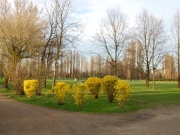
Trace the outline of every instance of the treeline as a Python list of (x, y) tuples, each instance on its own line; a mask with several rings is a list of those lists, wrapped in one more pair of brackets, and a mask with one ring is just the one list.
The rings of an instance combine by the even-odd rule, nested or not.
[[(94, 55), (86, 56), (74, 49), (71, 50), (66, 50), (68, 51), (64, 52), (64, 56), (58, 60), (57, 65), (57, 77), (58, 79), (63, 78), (72, 78), (70, 79), (78, 78), (99, 77), (101, 78), (106, 75), (113, 75), (114, 73), (112, 68), (110, 64), (107, 62), (109, 58), (104, 59), (99, 56), (101, 55)], [(123, 60), (118, 62), (118, 69), (117, 73), (119, 78), (124, 79), (135, 81), (141, 80), (145, 79), (145, 71), (143, 67), (143, 63), (140, 58), (138, 60), (137, 49), (138, 45), (137, 45), (130, 43), (128, 48), (123, 54)], [(156, 69), (155, 74), (155, 80), (168, 80), (173, 81), (177, 80), (178, 75), (174, 56), (169, 54), (166, 54), (162, 60), (162, 64)], [(24, 64), (31, 69), (29, 69), (29, 78), (34, 78), (33, 74), (37, 69), (38, 71), (38, 66), (37, 66), (40, 60), (34, 59), (30, 59), (32, 60), (27, 60)], [(52, 79), (54, 71), (53, 62), (53, 60), (45, 60), (47, 61), (49, 65), (48, 64), (47, 78)], [(150, 75), (150, 80), (152, 80), (152, 71)]]
[(154, 16), (144, 9), (137, 16), (135, 27), (130, 28), (128, 25), (129, 21), (127, 15), (121, 11), (119, 7), (113, 8), (107, 10), (107, 15), (102, 21), (94, 35), (92, 35), (92, 45), (88, 52), (93, 54), (89, 57), (84, 54), (77, 51), (75, 46), (83, 43), (83, 41), (79, 42), (82, 37), (80, 37), (85, 28), (85, 24), (78, 20), (75, 13), (75, 7), (72, 0), (50, 0), (43, 3), (43, 10), (39, 7), (28, 0), (14, 0), (14, 3), (7, 0), (0, 0), (0, 68), (5, 81), (4, 87), (8, 88), (8, 80), (12, 83), (15, 88), (18, 95), (24, 94), (24, 80), (34, 78), (38, 79), (38, 86), (36, 94), (40, 96), (42, 87), (46, 87), (46, 78), (52, 78), (53, 80), (52, 86), (55, 86), (56, 80), (58, 78), (87, 78), (93, 76), (102, 77), (106, 75), (114, 75), (124, 79), (136, 80), (145, 79), (146, 81), (146, 86), (149, 87), (149, 80), (162, 79), (169, 79), (178, 80), (178, 84), (180, 88), (180, 56), (179, 52), (180, 46), (180, 26), (180, 14), (178, 10), (174, 17), (172, 30), (171, 28), (174, 39), (172, 39), (176, 47), (174, 52), (168, 53), (171, 51), (167, 48), (168, 36), (164, 28), (163, 19)]

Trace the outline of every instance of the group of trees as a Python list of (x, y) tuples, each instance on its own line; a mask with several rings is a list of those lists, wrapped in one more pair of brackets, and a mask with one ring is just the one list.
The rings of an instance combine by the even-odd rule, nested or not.
[[(6, 88), (9, 78), (17, 90), (17, 94), (24, 94), (23, 85), (23, 81), (28, 78), (29, 72), (31, 72), (31, 76), (34, 78), (37, 78), (39, 83), (37, 92), (38, 96), (40, 94), (41, 84), (42, 82), (46, 82), (46, 77), (50, 66), (48, 65), (53, 64), (53, 85), (55, 85), (57, 62), (60, 58), (64, 56), (63, 52), (65, 51), (66, 47), (72, 46), (78, 37), (82, 30), (81, 24), (74, 17), (73, 11), (74, 7), (72, 1), (68, 0), (55, 0), (51, 1), (48, 4), (44, 3), (44, 9), (47, 15), (44, 15), (44, 11), (39, 9), (39, 8), (31, 2), (27, 0), (14, 0), (14, 3), (11, 3), (7, 0), (0, 0), (0, 41), (1, 59), (0, 66), (6, 81), (5, 86)], [(31, 67), (34, 62), (36, 69), (32, 71)], [(29, 62), (31, 63), (29, 67), (24, 63)]]
[[(153, 81), (158, 72), (163, 78), (166, 71), (170, 74), (165, 74), (165, 77), (178, 78), (179, 86), (180, 88), (180, 49), (180, 14), (178, 11), (174, 17), (172, 30), (173, 40), (176, 46), (175, 51), (168, 54), (166, 46), (167, 44), (168, 37), (163, 24), (163, 20), (158, 18), (144, 10), (137, 16), (136, 24), (133, 28), (129, 29), (127, 15), (121, 12), (119, 8), (108, 9), (106, 18), (102, 19), (102, 23), (93, 38), (93, 44), (97, 46), (98, 53), (94, 51), (90, 58), (84, 56), (75, 49), (74, 45), (79, 40), (79, 36), (84, 30), (83, 24), (75, 18), (75, 15), (73, 1), (69, 0), (56, 0), (46, 1), (43, 5), (42, 9), (28, 0), (14, 0), (14, 3), (11, 3), (7, 0), (0, 0), (0, 68), (3, 74), (5, 81), (5, 88), (10, 80), (16, 89), (18, 95), (24, 94), (23, 85), (23, 80), (30, 78), (36, 78), (38, 81), (38, 88), (36, 94), (40, 96), (40, 90), (43, 84), (46, 88), (46, 78), (52, 78), (54, 87), (57, 77), (67, 77), (72, 78), (77, 77), (81, 77), (97, 76), (102, 77), (108, 74), (115, 75), (122, 78), (129, 79), (146, 79), (146, 86), (149, 87), (149, 81), (151, 74)], [(167, 61), (173, 62), (173, 65), (168, 63)], [(172, 54), (178, 54), (173, 56)]]
[(17, 1), (19, 0), (14, 1), (14, 7), (6, 0), (1, 0), (0, 3), (0, 39), (1, 61), (1, 69), (3, 72), (6, 83), (7, 84), (8, 79), (11, 78), (11, 81), (15, 87), (17, 91), (17, 94), (24, 94), (23, 87), (23, 83), (22, 83), (25, 78), (27, 70), (27, 69), (22, 66), (22, 61), (27, 58), (31, 58), (36, 55), (34, 54), (41, 48), (42, 36), (42, 30), (44, 26), (44, 22), (41, 16), (40, 12), (36, 6), (31, 3), (26, 3), (28, 2), (24, 0), (22, 1)]
[[(130, 53), (129, 57), (134, 58), (138, 58), (130, 63), (129, 62), (129, 66), (137, 69), (145, 78), (146, 82), (146, 86), (149, 87), (150, 74), (152, 74), (153, 86), (153, 90), (155, 87), (154, 81), (155, 79), (155, 72), (158, 68), (162, 67), (163, 59), (168, 53), (177, 54), (176, 59), (178, 75), (178, 87), (180, 87), (180, 62), (179, 64), (180, 58), (180, 49), (179, 51), (180, 45), (180, 14), (178, 11), (174, 17), (173, 24), (171, 29), (173, 37), (172, 40), (176, 42), (173, 43), (176, 45), (174, 52), (170, 51), (171, 45), (167, 46), (169, 38), (169, 36), (165, 30), (162, 18), (158, 18), (148, 12), (147, 10), (143, 9), (137, 16), (135, 26), (129, 29), (128, 25), (128, 21), (126, 15), (121, 12), (119, 8), (114, 8), (107, 11), (107, 15), (105, 19), (103, 19), (101, 24), (95, 35), (94, 40), (95, 38), (95, 44), (97, 44), (99, 48), (101, 57), (105, 58), (104, 56), (109, 57), (109, 61), (106, 61), (110, 64), (114, 71), (114, 75), (118, 76), (118, 70), (122, 70), (122, 68), (117, 68), (119, 67), (118, 63), (123, 60), (122, 55), (123, 57), (123, 52), (129, 51)], [(136, 45), (133, 45), (127, 50), (129, 42)]]
[[(81, 53), (76, 50), (72, 49), (73, 50), (69, 50), (64, 53), (65, 57), (64, 58), (59, 60), (58, 62), (57, 69), (57, 77), (62, 78), (73, 78), (71, 79), (78, 78), (98, 77), (102, 78), (104, 76), (109, 74), (114, 75), (114, 71), (110, 64), (108, 63), (109, 59), (107, 56), (105, 60), (98, 55), (85, 56)], [(140, 50), (140, 46), (138, 43), (137, 46), (134, 42), (130, 42), (132, 43), (129, 43), (128, 47), (123, 53), (122, 60), (119, 60), (118, 65), (118, 67), (117, 76), (123, 79), (132, 80), (140, 80), (145, 79), (143, 64), (142, 58), (140, 57), (139, 56), (137, 51)], [(174, 56), (167, 53), (162, 60), (162, 64), (156, 69), (155, 75), (155, 79), (158, 80), (177, 80), (177, 70)], [(48, 77), (48, 78), (52, 78), (52, 70), (49, 70)], [(152, 80), (153, 76), (153, 72), (150, 72), (150, 79)], [(51, 66), (50, 69), (54, 69)], [(34, 66), (36, 65), (35, 63)]]

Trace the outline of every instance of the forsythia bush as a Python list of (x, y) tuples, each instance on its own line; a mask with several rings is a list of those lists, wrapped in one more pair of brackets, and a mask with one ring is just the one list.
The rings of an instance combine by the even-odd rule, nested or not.
[(36, 80), (24, 80), (24, 91), (26, 95), (28, 98), (32, 97), (32, 95), (34, 95), (36, 91), (38, 85), (38, 81)]
[(102, 82), (101, 87), (102, 85), (101, 89), (103, 89), (103, 90), (107, 96), (108, 99), (111, 104), (116, 96), (117, 90), (116, 88), (115, 90), (115, 86), (119, 78), (115, 76), (107, 75), (108, 76), (104, 76), (101, 80)]
[(73, 84), (73, 88), (74, 94), (72, 95), (75, 101), (75, 103), (76, 105), (77, 103), (78, 107), (83, 107), (85, 102), (87, 99), (87, 95), (85, 94), (86, 86), (87, 85), (80, 83), (82, 84), (74, 85)]
[(56, 84), (57, 85), (53, 87), (55, 94), (57, 98), (57, 103), (60, 105), (64, 104), (65, 102), (66, 97), (68, 92), (69, 92), (70, 88), (70, 87), (67, 83), (63, 82), (59, 82)]
[(115, 88), (118, 92), (116, 95), (116, 99), (117, 99), (119, 104), (121, 108), (124, 108), (124, 106), (127, 100), (129, 100), (130, 96), (130, 86), (128, 82), (127, 81), (119, 80), (118, 79), (116, 86), (115, 84)]
[(91, 77), (87, 79), (86, 82), (87, 87), (90, 92), (93, 96), (93, 97), (97, 99), (99, 97), (101, 84), (101, 79), (97, 77)]

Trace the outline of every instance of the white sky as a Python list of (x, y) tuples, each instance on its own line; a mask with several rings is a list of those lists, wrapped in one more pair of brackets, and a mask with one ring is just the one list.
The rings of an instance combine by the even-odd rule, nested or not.
[[(119, 6), (119, 7), (123, 13), (124, 12), (129, 18), (129, 26), (133, 26), (134, 23), (135, 25), (136, 16), (140, 13), (142, 9), (145, 9), (156, 17), (161, 18), (164, 20), (164, 25), (167, 32), (169, 33), (171, 25), (172, 25), (173, 18), (178, 8), (180, 11), (180, 0), (76, 0), (77, 6), (77, 17), (84, 21), (83, 22), (87, 23), (87, 27), (85, 33), (88, 35), (85, 38), (89, 37), (88, 34), (89, 35), (93, 36), (93, 35), (101, 22), (102, 17), (103, 18), (107, 16), (106, 15), (107, 8), (111, 8)], [(88, 43), (91, 47), (92, 45), (93, 44), (87, 41), (89, 40), (85, 39), (84, 38), (84, 42), (83, 49)], [(90, 50), (88, 45), (86, 50)]]
[[(166, 31), (170, 31), (170, 29), (173, 19), (173, 17), (177, 10), (178, 8), (180, 11), (180, 0), (72, 0), (76, 5), (76, 11), (78, 19), (83, 20), (81, 21), (87, 24), (87, 26), (85, 32), (86, 37), (85, 35), (84, 39), (83, 44), (90, 44), (92, 43), (88, 43), (88, 39), (87, 37), (93, 36), (100, 23), (102, 18), (106, 17), (106, 14), (107, 8), (111, 8), (119, 6), (119, 7), (123, 13), (127, 14), (129, 18), (129, 26), (133, 26), (134, 22), (135, 24), (136, 16), (142, 11), (140, 10), (145, 9), (150, 13), (159, 18), (163, 18)], [(43, 0), (31, 0), (36, 3), (40, 1), (45, 1)], [(9, 0), (12, 1), (14, 0)]]
[[(107, 8), (111, 8), (119, 6), (122, 12), (126, 13), (129, 18), (129, 25), (131, 26), (135, 23), (136, 15), (138, 15), (143, 8), (147, 10), (151, 13), (157, 17), (162, 18), (163, 18), (166, 29), (167, 30), (169, 30), (171, 26), (173, 19), (173, 17), (178, 7), (180, 11), (180, 0), (71, 0), (78, 6), (76, 7), (77, 13), (77, 17), (84, 22), (88, 24), (86, 30), (89, 34), (93, 34), (95, 30), (101, 22), (101, 19), (106, 16), (106, 12)], [(37, 3), (41, 2), (46, 0), (29, 0)], [(10, 0), (8, 1), (12, 2), (15, 0)], [(52, 0), (47, 0), (50, 1)]]
[[(101, 22), (101, 19), (106, 16), (106, 12), (107, 8), (111, 8), (119, 6), (119, 7), (123, 13), (124, 12), (129, 18), (129, 26), (131, 26), (135, 23), (136, 15), (138, 15), (143, 8), (147, 10), (148, 12), (153, 14), (155, 16), (161, 18), (163, 18), (166, 29), (167, 30), (169, 30), (171, 26), (173, 19), (173, 17), (178, 7), (180, 11), (180, 0), (72, 0), (75, 4), (76, 5), (77, 17), (84, 22), (88, 24), (86, 30), (89, 34), (93, 34), (95, 30)], [(31, 0), (36, 3), (40, 1), (46, 1), (44, 0)], [(9, 0), (12, 1), (14, 0)], [(52, 0), (47, 0), (50, 1)]]
[(82, 20), (88, 22), (87, 31), (93, 33), (94, 28), (97, 27), (100, 23), (102, 18), (106, 16), (106, 12), (107, 8), (111, 8), (119, 6), (122, 12), (124, 12), (129, 18), (129, 24), (130, 26), (134, 24), (135, 23), (136, 15), (138, 15), (143, 8), (147, 10), (155, 16), (161, 18), (163, 18), (166, 29), (167, 30), (169, 30), (171, 26), (173, 19), (173, 17), (175, 13), (178, 8), (180, 9), (180, 0), (76, 0), (77, 6), (77, 14), (79, 18), (84, 19)]

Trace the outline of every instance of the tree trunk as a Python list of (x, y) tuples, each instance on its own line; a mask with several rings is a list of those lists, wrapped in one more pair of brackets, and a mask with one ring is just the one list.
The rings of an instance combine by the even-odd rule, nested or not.
[(109, 103), (112, 103), (114, 99), (114, 96), (110, 95), (109, 94), (108, 99)]
[(18, 95), (24, 95), (25, 94), (23, 90), (17, 90), (16, 93)]
[(46, 81), (46, 77), (45, 75), (44, 82), (44, 87), (45, 89), (47, 85)]
[(46, 66), (45, 65), (44, 63), (44, 82), (43, 80), (44, 84), (44, 88), (46, 88), (47, 83), (46, 82), (47, 74), (48, 70)]
[(117, 63), (115, 63), (114, 68), (114, 76), (118, 76), (117, 73)]
[(117, 70), (115, 68), (114, 72), (114, 76), (117, 76)]
[(45, 65), (43, 61), (41, 61), (40, 66), (38, 73), (38, 86), (36, 91), (36, 95), (40, 96), (41, 94), (41, 83), (45, 80), (43, 80), (45, 72), (44, 74), (44, 69), (45, 71), (44, 65)]
[(178, 88), (180, 88), (180, 46), (179, 42), (180, 42), (178, 37)]
[(147, 73), (145, 77), (146, 79), (146, 87), (149, 87), (149, 73)]
[(36, 95), (40, 96), (41, 94), (41, 79), (42, 78), (38, 77), (38, 86), (36, 91)]
[(57, 60), (55, 60), (54, 67), (53, 79), (52, 84), (52, 91), (54, 92), (53, 86), (54, 88), (56, 81), (56, 74), (57, 64)]
[(4, 88), (8, 88), (8, 85), (9, 77), (5, 76), (4, 77)]
[(153, 90), (155, 90), (155, 69), (153, 69)]
[(146, 79), (146, 87), (149, 87), (149, 79)]
[(19, 95), (24, 95), (25, 94), (24, 89), (21, 83), (23, 82), (19, 82), (15, 87), (16, 87), (16, 94)]
[(180, 73), (178, 73), (178, 88), (180, 88)]
[(146, 81), (146, 87), (149, 87), (149, 72), (150, 74), (149, 68), (149, 64), (147, 64), (145, 77)]

